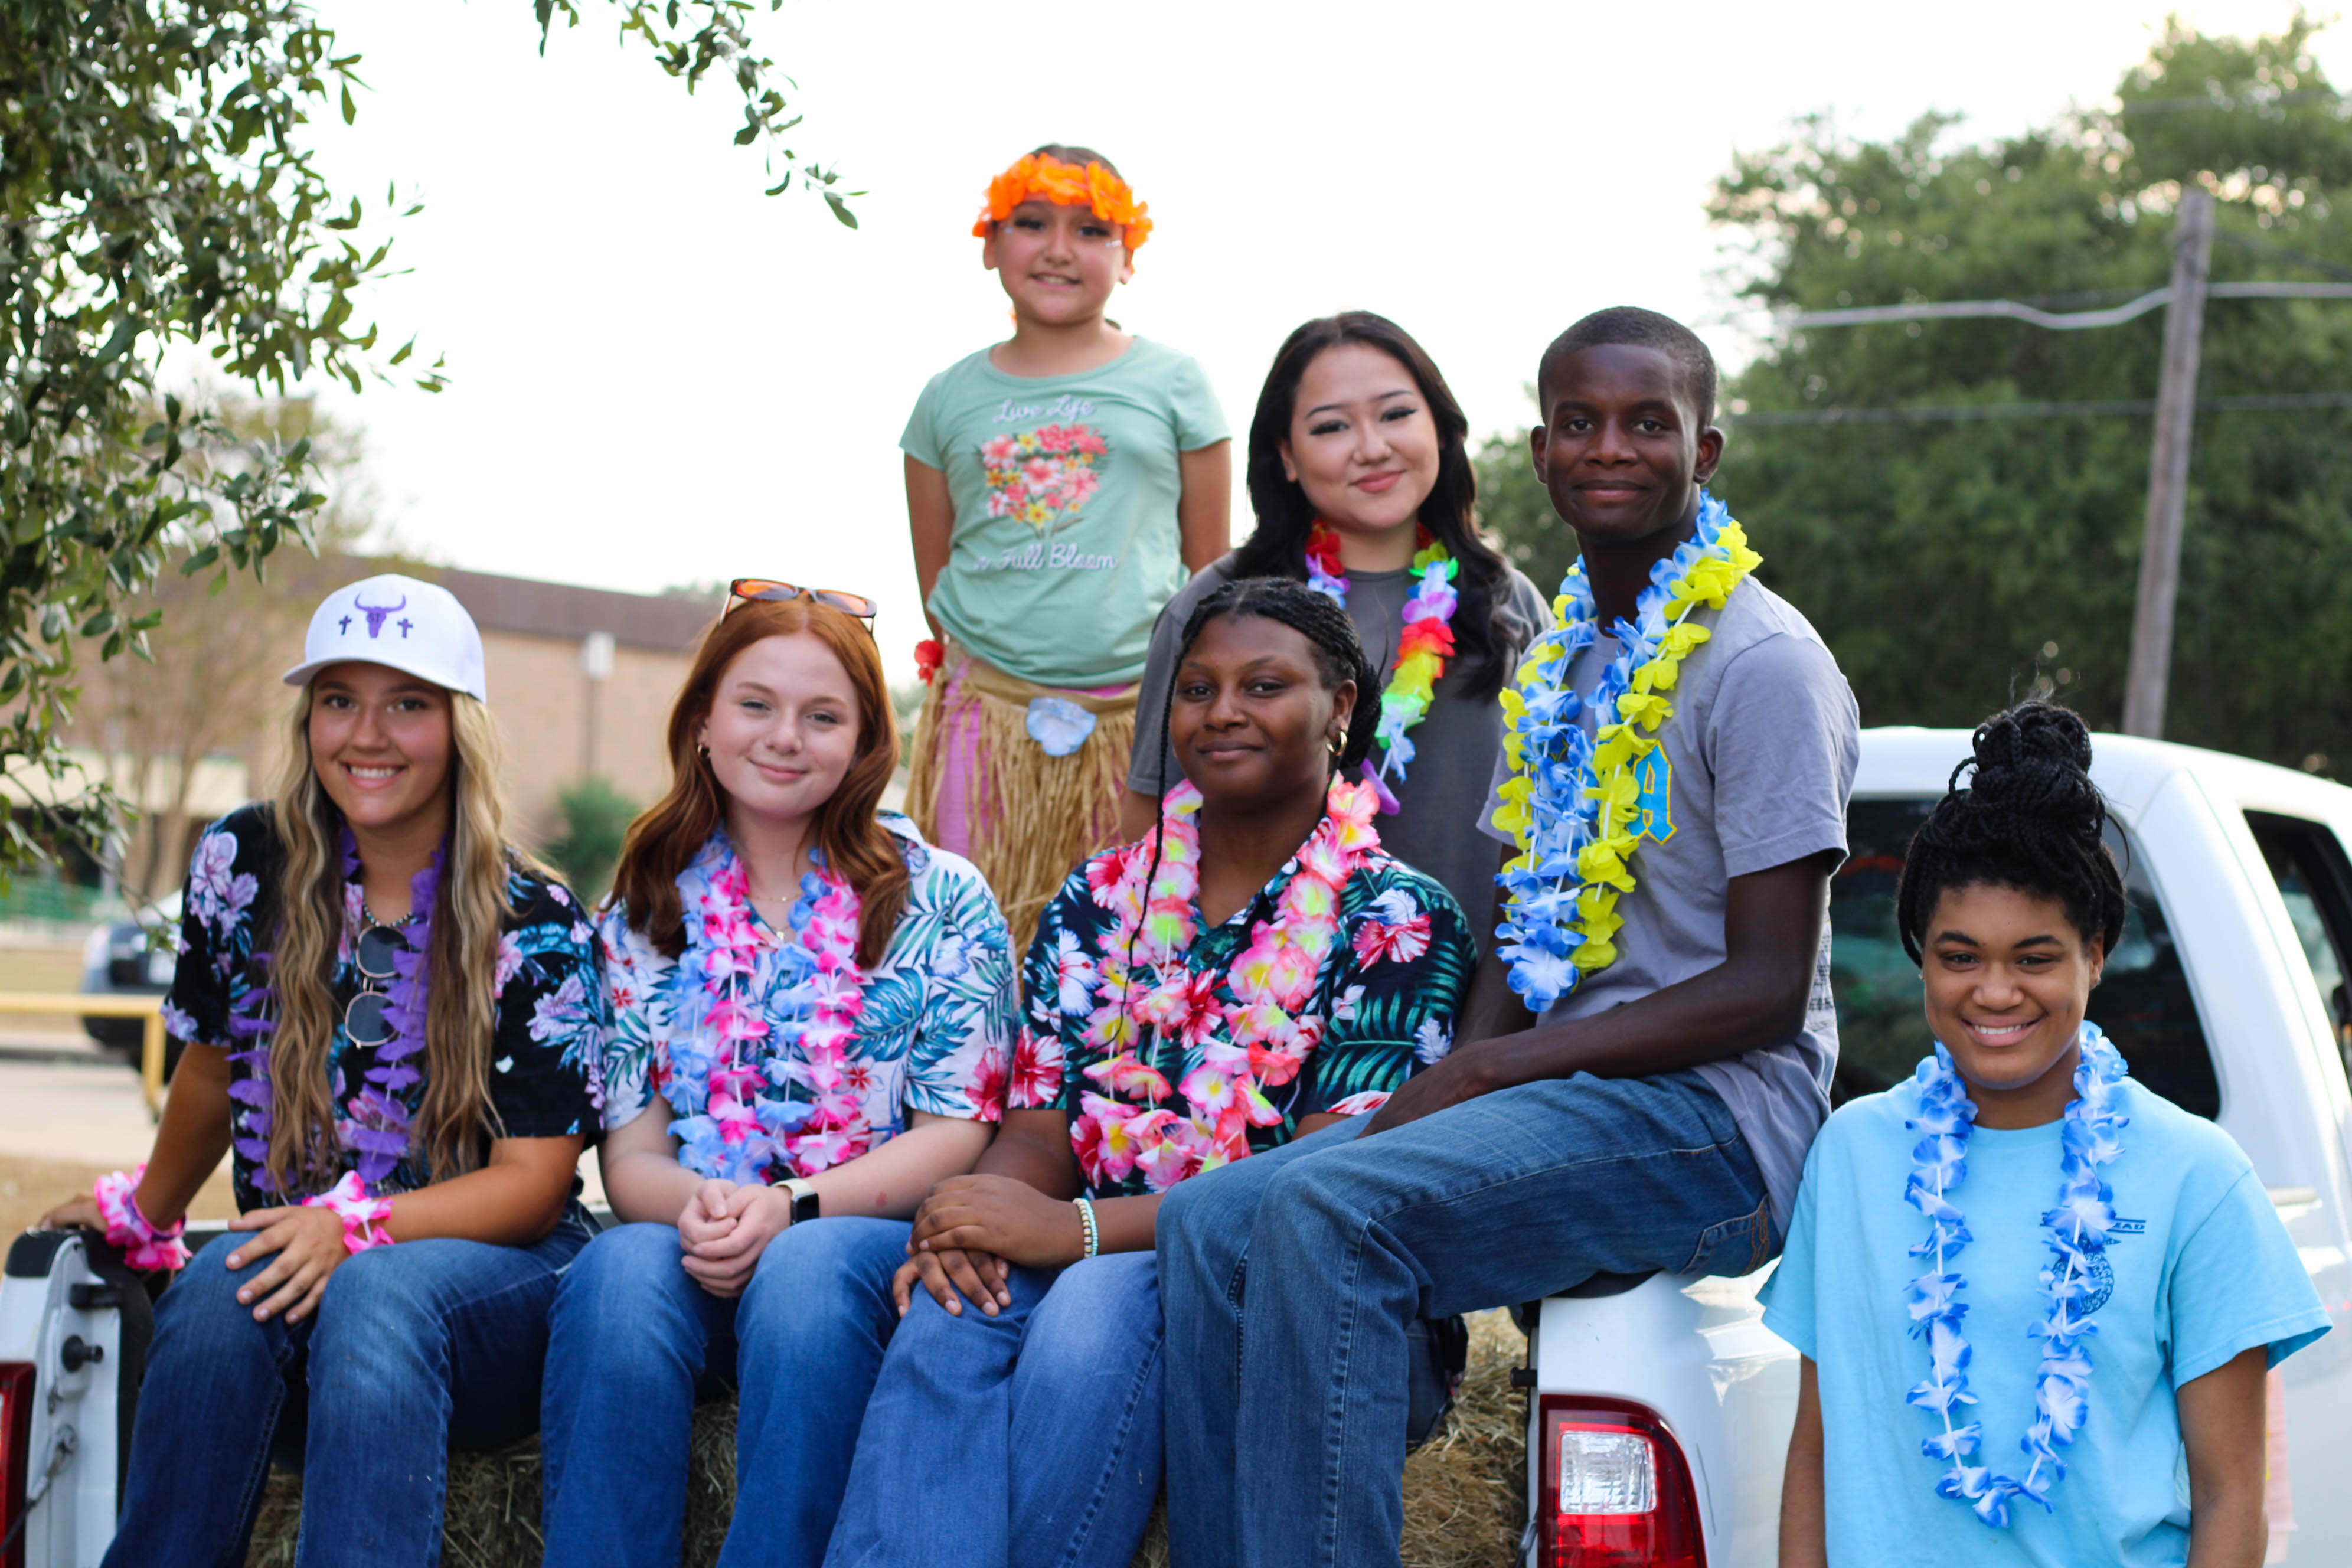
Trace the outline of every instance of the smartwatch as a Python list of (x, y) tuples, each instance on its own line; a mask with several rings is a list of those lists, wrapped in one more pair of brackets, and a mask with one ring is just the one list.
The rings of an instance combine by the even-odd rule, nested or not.
[(818, 1218), (821, 1214), (821, 1196), (812, 1183), (801, 1177), (790, 1177), (778, 1184), (793, 1194), (792, 1221), (795, 1225)]

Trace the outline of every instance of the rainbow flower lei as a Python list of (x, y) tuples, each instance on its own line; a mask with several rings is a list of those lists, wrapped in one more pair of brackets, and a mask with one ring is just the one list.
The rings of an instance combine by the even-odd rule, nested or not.
[[(1498, 790), (1503, 801), (1492, 820), (1521, 850), (1497, 877), (1508, 896), (1496, 940), (1512, 985), (1538, 1014), (1616, 960), (1617, 901), (1636, 886), (1630, 868), (1640, 837), (1638, 763), (1659, 744), (1655, 733), (1674, 711), (1669, 700), (1683, 659), (1712, 634), (1686, 618), (1701, 605), (1718, 610), (1760, 560), (1722, 503), (1703, 491), (1695, 537), (1652, 568), (1650, 583), (1637, 597), (1634, 617), (1612, 628), (1621, 646), (1587, 700), (1567, 686), (1570, 668), (1598, 635), (1596, 610), (1581, 560), (1568, 570), (1553, 605), (1556, 624), (1537, 637), (1502, 700), (1506, 716), (1505, 751), (1513, 774)], [(1578, 721), (1588, 706), (1600, 721), (1590, 737)]]
[[(1183, 959), (1198, 931), (1200, 791), (1187, 780), (1168, 793), (1160, 816), (1159, 868), (1152, 874), (1150, 837), (1097, 858), (1088, 868), (1091, 896), (1115, 917), (1096, 974), (1085, 1042), (1113, 1054), (1085, 1071), (1105, 1092), (1084, 1091), (1072, 1128), (1073, 1146), (1089, 1183), (1099, 1186), (1141, 1168), (1151, 1191), (1165, 1191), (1200, 1172), (1248, 1157), (1248, 1128), (1278, 1125), (1284, 1114), (1265, 1091), (1295, 1081), (1322, 1036), (1323, 1019), (1298, 1016), (1339, 933), (1339, 895), (1349, 876), (1378, 846), (1375, 792), (1336, 777), (1328, 788), (1326, 814), (1296, 857), (1297, 870), (1278, 896), (1275, 921), (1259, 922), (1222, 976), (1234, 1001), (1218, 1000), (1219, 973), (1192, 973)], [(1172, 1089), (1165, 1075), (1139, 1058), (1134, 1049), (1145, 1030), (1181, 1038), (1193, 1065)], [(1173, 1093), (1182, 1094), (1189, 1115), (1160, 1106)]]
[[(1381, 696), (1376, 738), (1384, 750), (1378, 767), (1367, 760), (1363, 776), (1376, 792), (1382, 815), (1396, 815), (1401, 808), (1386, 780), (1392, 769), (1397, 783), (1403, 783), (1415, 752), (1407, 732), (1423, 720), (1433, 700), (1433, 686), (1455, 648), (1450, 624), (1459, 605), (1453, 583), (1459, 567), (1444, 546), (1421, 527), (1412, 565), (1421, 581), (1402, 609), (1403, 625), (1392, 669)], [(1349, 588), (1336, 529), (1318, 518), (1311, 528), (1305, 551), (1309, 586), (1345, 605)]]
[(971, 231), (974, 237), (988, 237), (994, 225), (1004, 222), (1023, 201), (1041, 196), (1055, 205), (1086, 205), (1101, 220), (1122, 226), (1124, 246), (1130, 256), (1147, 241), (1154, 227), (1147, 204), (1136, 200), (1129, 183), (1096, 161), (1076, 165), (1046, 153), (1026, 154), (991, 181), (985, 204)]
[[(790, 1175), (812, 1175), (866, 1152), (875, 1139), (846, 1071), (846, 1054), (864, 1000), (856, 958), (860, 907), (855, 888), (823, 865), (802, 879), (802, 896), (790, 911), (791, 942), (772, 947), (751, 915), (747, 872), (721, 837), (679, 873), (677, 882), (688, 916), (688, 948), (676, 967), (668, 1078), (662, 1089), (672, 1109), (681, 1163), (707, 1176), (765, 1184)], [(784, 968), (787, 989), (772, 995), (755, 984), (770, 955)], [(775, 1038), (762, 994), (796, 1009)]]
[(1953, 1406), (1975, 1403), (1965, 1373), (1972, 1351), (1961, 1331), (1966, 1279), (1948, 1265), (1971, 1238), (1962, 1213), (1948, 1195), (1964, 1181), (1966, 1154), (1977, 1111), (1941, 1041), (1916, 1070), (1921, 1110), (1906, 1126), (1920, 1134), (1905, 1199), (1930, 1220), (1930, 1232), (1910, 1255), (1933, 1258), (1932, 1267), (1907, 1286), (1912, 1336), (1927, 1340), (1929, 1375), (1908, 1392), (1907, 1403), (1939, 1416), (1942, 1429), (1921, 1443), (1927, 1458), (1952, 1462), (1935, 1485), (1937, 1496), (1966, 1502), (1985, 1525), (2007, 1528), (2007, 1499), (2020, 1496), (2053, 1511), (2048, 1493), (2066, 1471), (2056, 1449), (2072, 1444), (2086, 1418), (2092, 1358), (2085, 1340), (2097, 1330), (2076, 1308), (2092, 1291), (2092, 1262), (2104, 1249), (2115, 1220), (2111, 1190), (2097, 1173), (2122, 1152), (2118, 1134), (2130, 1120), (2115, 1110), (2115, 1089), (2129, 1076), (2125, 1061), (2097, 1026), (2085, 1020), (2077, 1037), (2081, 1058), (2073, 1078), (2076, 1097), (2064, 1112), (2058, 1205), (2042, 1215), (2053, 1259), (2039, 1275), (2049, 1314), (2033, 1331), (2043, 1342), (2035, 1384), (2036, 1417), (2019, 1445), (2032, 1461), (2021, 1479), (1963, 1463), (1981, 1446), (1982, 1422), (1953, 1426)]

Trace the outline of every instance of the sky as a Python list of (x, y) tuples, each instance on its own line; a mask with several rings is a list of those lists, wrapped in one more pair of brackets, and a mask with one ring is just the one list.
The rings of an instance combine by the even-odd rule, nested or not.
[[(365, 435), (364, 486), (391, 541), (443, 565), (635, 591), (751, 574), (864, 592), (882, 601), (878, 635), (895, 677), (910, 673), (919, 617), (897, 439), (927, 377), (1009, 331), (1006, 302), (968, 231), (990, 175), (1040, 142), (1083, 142), (1116, 160), (1158, 225), (1110, 311), (1126, 328), (1197, 356), (1239, 432), (1275, 347), (1303, 319), (1352, 307), (1390, 314), (1423, 342), (1481, 434), (1524, 425), (1527, 384), (1542, 343), (1587, 310), (1635, 302), (1692, 321), (1734, 364), (1746, 350), (1730, 257), (1704, 215), (1707, 190), (1738, 153), (1772, 146), (1813, 111), (1862, 137), (1889, 135), (1929, 110), (1964, 114), (1963, 137), (2011, 133), (2105, 96), (2162, 26), (2162, 0), (1982, 0), (1965, 7), (1838, 3), (1600, 5), (1104, 4), (1036, 16), (970, 4), (761, 4), (751, 19), (761, 46), (799, 84), (790, 146), (840, 167), (862, 226), (853, 233), (798, 190), (768, 198), (759, 152), (731, 146), (740, 100), (719, 79), (689, 99), (599, 0), (545, 49), (526, 0), (314, 0), (368, 84), (355, 123), (314, 126), (321, 165), (341, 189), (423, 200), (418, 216), (369, 227), (409, 270), (370, 291), (361, 312), (447, 365), (448, 390), (429, 395), (399, 380), (320, 403)], [(2182, 0), (2180, 15), (2206, 33), (2277, 31), (2292, 4)], [(2317, 51), (2334, 80), (2352, 79), (2352, 28)]]

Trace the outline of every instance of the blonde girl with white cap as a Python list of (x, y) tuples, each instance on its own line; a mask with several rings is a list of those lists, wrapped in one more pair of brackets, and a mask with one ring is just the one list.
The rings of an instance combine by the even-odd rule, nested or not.
[[(595, 1121), (601, 1000), (591, 930), (572, 893), (505, 841), (498, 752), (477, 626), (446, 589), (386, 574), (332, 593), (312, 616), (303, 661), (283, 678), (299, 688), (281, 790), (211, 825), (194, 851), (165, 1022), (184, 1049), (149, 1163), (51, 1212), (42, 1223), (100, 1229), (135, 1268), (179, 1269), (162, 1300), (133, 1435), (120, 1530), (105, 1561), (120, 1567), (241, 1563), (272, 1456), (305, 1472), (298, 1563), (352, 1568), (437, 1561), (449, 1448), (510, 1442), (535, 1426), (549, 1304), (561, 1273), (591, 1233), (572, 1196), (576, 1160)], [(185, 1208), (225, 1153), (232, 1153), (239, 1218), (193, 1259), (179, 1241)]]

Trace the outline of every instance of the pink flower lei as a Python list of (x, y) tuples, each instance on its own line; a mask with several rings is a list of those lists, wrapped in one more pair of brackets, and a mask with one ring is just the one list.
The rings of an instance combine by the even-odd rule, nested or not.
[[(1111, 1056), (1085, 1071), (1106, 1093), (1084, 1092), (1072, 1142), (1089, 1182), (1098, 1185), (1141, 1169), (1151, 1190), (1165, 1191), (1194, 1174), (1248, 1156), (1248, 1128), (1278, 1125), (1284, 1116), (1265, 1092), (1296, 1080), (1324, 1031), (1324, 1019), (1300, 1016), (1339, 932), (1339, 896), (1346, 881), (1381, 843), (1373, 824), (1379, 800), (1372, 786), (1335, 778), (1328, 788), (1326, 815), (1295, 857), (1297, 869), (1277, 899), (1275, 921), (1256, 922), (1249, 942), (1223, 972), (1192, 973), (1184, 958), (1199, 931), (1194, 910), (1200, 875), (1199, 790), (1188, 781), (1168, 793), (1159, 826), (1160, 854), (1153, 873), (1150, 838), (1098, 859), (1089, 870), (1094, 900), (1112, 913), (1084, 1041)], [(1197, 1062), (1175, 1087), (1135, 1054), (1144, 1032), (1179, 1038)], [(1184, 1116), (1160, 1104), (1180, 1091), (1192, 1110)], [(1223, 1004), (1217, 995), (1221, 978), (1234, 1001)]]
[[(791, 942), (774, 958), (800, 971), (798, 991), (810, 1005), (793, 1038), (772, 1043), (760, 973), (769, 944), (751, 914), (748, 876), (740, 859), (728, 851), (715, 873), (690, 866), (678, 881), (700, 923), (680, 962), (681, 981), (698, 979), (706, 1002), (698, 1022), (681, 1008), (670, 1046), (672, 1072), (664, 1091), (677, 1115), (670, 1130), (681, 1140), (680, 1160), (704, 1174), (751, 1184), (812, 1174), (854, 1159), (872, 1147), (875, 1134), (847, 1072), (847, 1055), (864, 1000), (856, 960), (861, 905), (853, 885), (823, 866), (803, 879), (803, 897), (792, 910)], [(795, 1084), (808, 1094), (793, 1098)]]

